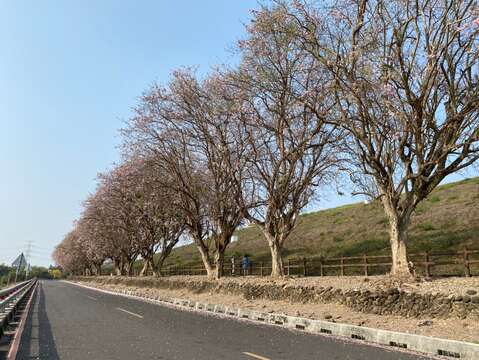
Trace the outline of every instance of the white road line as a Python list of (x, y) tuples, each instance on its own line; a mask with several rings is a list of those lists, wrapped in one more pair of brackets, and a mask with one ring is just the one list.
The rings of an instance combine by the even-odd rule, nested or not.
[(88, 298), (92, 300), (97, 301), (98, 299), (87, 295)]
[(260, 360), (271, 360), (271, 359), (252, 353), (248, 352), (243, 352), (243, 354)]
[(126, 310), (118, 307), (116, 308), (115, 309), (126, 313), (139, 318), (143, 319), (143, 316), (132, 312)]

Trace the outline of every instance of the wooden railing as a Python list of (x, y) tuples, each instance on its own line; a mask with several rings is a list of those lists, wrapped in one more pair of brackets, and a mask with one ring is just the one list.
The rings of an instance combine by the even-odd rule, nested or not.
[[(389, 272), (392, 262), (390, 255), (381, 255), (369, 256), (365, 254), (361, 256), (328, 258), (316, 257), (284, 260), (285, 275), (306, 276), (325, 276), (334, 275), (338, 276), (359, 275), (365, 276), (385, 274)], [(472, 276), (479, 275), (479, 249), (471, 249), (465, 248), (460, 251), (434, 252), (412, 253), (408, 257), (416, 272), (427, 277), (434, 276)], [(226, 258), (223, 270), (224, 276), (243, 276), (247, 275), (266, 276), (271, 273), (271, 262), (257, 261), (250, 261), (247, 271), (242, 269), (242, 263), (240, 258), (234, 260), (234, 266), (231, 258)], [(173, 265), (165, 267), (163, 274), (168, 276), (173, 275), (205, 275), (206, 271), (200, 263), (188, 266), (181, 266)]]

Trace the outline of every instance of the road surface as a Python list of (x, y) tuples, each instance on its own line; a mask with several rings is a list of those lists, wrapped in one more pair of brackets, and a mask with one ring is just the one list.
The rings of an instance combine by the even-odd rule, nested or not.
[(128, 298), (103, 293), (56, 281), (41, 281), (23, 334), (17, 359), (67, 360), (104, 359), (120, 360), (145, 359), (185, 360), (189, 359), (206, 360), (224, 359), (229, 360), (277, 360), (281, 359), (350, 360), (410, 360), (427, 358), (349, 342), (345, 342), (323, 336), (304, 334), (279, 328), (177, 310)]

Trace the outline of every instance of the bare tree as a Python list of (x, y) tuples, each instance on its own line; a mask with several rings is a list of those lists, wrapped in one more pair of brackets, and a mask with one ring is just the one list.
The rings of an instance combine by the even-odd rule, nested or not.
[(479, 159), (479, 50), (479, 12), (476, 0), (396, 0), (390, 1), (340, 0), (331, 7), (296, 1), (290, 7), (283, 2), (279, 6), (287, 10), (297, 25), (297, 37), (306, 49), (323, 65), (335, 82), (335, 90), (342, 127), (348, 131), (352, 171), (363, 175), (352, 177), (361, 186), (364, 180), (373, 180), (389, 220), (392, 255), (392, 274), (410, 276), (407, 256), (408, 228), (415, 209), (445, 177), (471, 165)]
[(258, 226), (266, 237), (272, 257), (272, 277), (284, 276), (282, 253), (285, 242), (295, 226), (299, 213), (312, 199), (316, 189), (328, 179), (339, 160), (334, 147), (340, 138), (336, 126), (329, 124), (335, 99), (328, 92), (330, 84), (316, 60), (299, 45), (293, 31), (285, 32), (283, 27), (296, 26), (294, 22), (288, 20), (287, 12), (281, 7), (270, 8), (264, 7), (255, 14), (255, 18), (247, 29), (249, 37), (239, 43), (242, 59), (240, 67), (231, 77), (241, 103), (239, 107), (243, 129), (240, 133), (248, 150), (248, 166), (243, 181), (243, 208), (246, 218)]
[[(137, 115), (131, 120), (130, 125), (125, 131), (128, 152), (141, 152), (151, 154), (165, 173), (169, 174), (170, 179), (162, 184), (176, 192), (179, 206), (189, 234), (198, 248), (208, 276), (217, 278), (222, 277), (224, 254), (233, 233), (242, 220), (241, 210), (237, 200), (239, 191), (236, 185), (242, 169), (239, 159), (242, 155), (235, 138), (235, 130), (238, 124), (234, 107), (234, 101), (226, 93), (226, 86), (219, 74), (212, 75), (203, 82), (199, 82), (190, 70), (176, 71), (167, 89), (155, 86), (143, 97), (140, 106), (136, 109)], [(211, 246), (214, 252), (214, 261), (211, 256)]]
[(142, 214), (138, 210), (136, 199), (137, 193), (129, 186), (131, 181), (132, 163), (123, 163), (114, 168), (112, 171), (98, 175), (100, 183), (97, 195), (100, 199), (104, 218), (105, 226), (111, 231), (116, 234), (114, 243), (118, 251), (121, 267), (121, 273), (129, 276), (133, 275), (133, 266), (140, 253), (140, 243), (139, 238), (142, 235), (139, 228), (139, 218)]
[(62, 268), (65, 273), (77, 275), (90, 275), (91, 264), (88, 260), (88, 258), (80, 238), (76, 230), (73, 230), (65, 236), (63, 240), (55, 249), (52, 256), (56, 264)]
[[(162, 185), (165, 182), (159, 178), (164, 177), (161, 171), (151, 159), (134, 158), (126, 160), (131, 164), (132, 169), (129, 175), (129, 179), (128, 186), (133, 193), (134, 205), (138, 214), (138, 229), (137, 237), (139, 252), (143, 259), (143, 267), (140, 273), (141, 276), (146, 275), (149, 269), (156, 275), (160, 275), (162, 267), (164, 262), (178, 242), (184, 230), (184, 226), (181, 215), (176, 205), (177, 204), (175, 193), (169, 188)], [(157, 260), (155, 263), (155, 255), (157, 255)]]

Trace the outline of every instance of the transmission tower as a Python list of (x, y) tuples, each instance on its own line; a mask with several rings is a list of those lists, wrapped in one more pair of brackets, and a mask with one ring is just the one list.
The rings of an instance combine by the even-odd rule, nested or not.
[(25, 278), (28, 278), (29, 273), (30, 269), (31, 254), (33, 242), (32, 240), (29, 240), (26, 245), (25, 252), (26, 265), (25, 270)]

